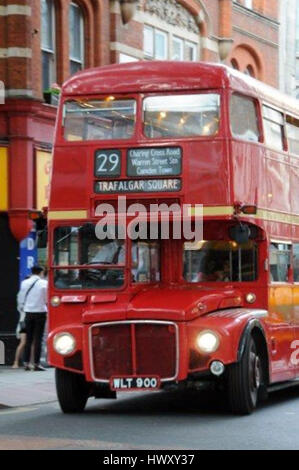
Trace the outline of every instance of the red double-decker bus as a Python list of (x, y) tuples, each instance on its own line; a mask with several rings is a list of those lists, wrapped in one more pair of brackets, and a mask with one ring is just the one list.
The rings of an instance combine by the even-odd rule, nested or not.
[[(299, 374), (299, 113), (298, 102), (259, 82), (224, 66), (204, 63), (142, 62), (98, 68), (78, 73), (63, 86), (57, 121), (49, 213), (49, 331), (48, 347), (50, 363), (55, 367), (58, 398), (63, 412), (83, 411), (89, 397), (115, 397), (118, 391), (213, 387), (227, 392), (231, 410), (238, 413), (251, 413), (270, 388), (296, 384)], [(175, 231), (189, 216), (191, 230), (201, 212), (203, 219), (202, 237), (176, 236)], [(176, 207), (169, 214), (168, 237), (163, 236), (165, 207)], [(151, 230), (149, 213), (157, 215), (155, 230)], [(132, 223), (138, 207), (139, 223)], [(98, 236), (101, 229), (108, 237)]]

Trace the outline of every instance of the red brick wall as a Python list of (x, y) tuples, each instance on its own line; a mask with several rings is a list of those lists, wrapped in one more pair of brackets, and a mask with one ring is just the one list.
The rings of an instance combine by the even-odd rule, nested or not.
[[(256, 78), (260, 79), (273, 86), (278, 87), (278, 52), (279, 31), (277, 23), (273, 19), (277, 18), (277, 1), (263, 0), (259, 0), (253, 3), (254, 8), (259, 8), (261, 15), (256, 15), (245, 10), (233, 9), (232, 13), (233, 35), (234, 42), (231, 54), (228, 58), (227, 63), (231, 63), (234, 58), (238, 64), (241, 71), (244, 71), (248, 65), (251, 65), (255, 73)], [(265, 18), (267, 14), (269, 18)]]
[[(201, 35), (208, 35), (212, 38), (223, 37), (233, 37), (234, 41), (232, 53), (228, 59), (227, 64), (234, 56), (243, 69), (250, 62), (251, 53), (253, 66), (260, 79), (277, 86), (278, 50), (275, 45), (278, 41), (278, 29), (276, 25), (268, 21), (263, 21), (263, 17), (277, 18), (278, 12), (278, 0), (254, 0), (253, 8), (262, 15), (247, 14), (233, 8), (234, 3), (230, 0), (201, 0), (207, 12), (206, 23), (201, 28)], [(40, 44), (41, 33), (40, 16), (40, 0), (0, 0), (0, 5), (16, 4), (32, 6), (32, 17), (20, 15), (0, 16), (0, 48), (15, 47), (32, 48), (32, 59), (22, 58), (0, 58), (0, 79), (4, 81), (7, 88), (20, 89), (33, 89), (33, 96), (38, 99), (42, 99), (42, 83), (41, 78), (42, 70)], [(110, 50), (110, 42), (117, 42), (142, 51), (143, 47), (143, 25), (132, 19), (128, 25), (122, 25), (120, 14), (110, 13), (110, 0), (74, 0), (80, 5), (84, 14), (85, 28), (85, 66), (89, 67), (107, 64), (118, 61), (118, 53)], [(56, 16), (56, 43), (57, 81), (59, 85), (69, 77), (69, 44), (68, 11), (70, 0), (55, 0)], [(194, 0), (177, 0), (193, 14), (197, 16), (201, 9), (200, 3)], [(202, 57), (206, 60), (220, 61), (216, 53), (206, 48)], [(238, 53), (238, 58), (233, 54)]]

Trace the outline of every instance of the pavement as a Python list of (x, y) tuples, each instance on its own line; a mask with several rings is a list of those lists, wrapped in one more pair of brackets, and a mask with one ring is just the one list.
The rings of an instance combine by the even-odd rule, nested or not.
[(44, 371), (25, 371), (23, 368), (15, 369), (5, 366), (0, 366), (0, 408), (13, 407), (17, 407), (47, 403), (52, 402), (57, 400), (55, 386), (54, 368), (49, 368)]

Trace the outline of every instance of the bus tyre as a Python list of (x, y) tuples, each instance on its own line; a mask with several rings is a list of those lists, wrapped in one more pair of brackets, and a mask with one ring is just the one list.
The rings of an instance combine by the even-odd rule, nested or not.
[(260, 357), (259, 357), (254, 339), (250, 336), (247, 341), (246, 346), (241, 359), (238, 363), (232, 365), (228, 370), (228, 384), (227, 382), (229, 404), (232, 412), (238, 414), (249, 414), (253, 412), (257, 405), (259, 395), (259, 391), (262, 381), (262, 369)]
[(64, 413), (71, 413), (82, 412), (84, 409), (89, 395), (87, 383), (83, 375), (60, 369), (56, 369), (55, 373), (56, 381), (56, 389), (59, 403), (61, 408)]

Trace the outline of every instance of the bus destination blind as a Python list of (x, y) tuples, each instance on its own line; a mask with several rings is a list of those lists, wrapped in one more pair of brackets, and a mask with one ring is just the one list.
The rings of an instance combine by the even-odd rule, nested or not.
[(177, 176), (181, 174), (182, 159), (182, 152), (180, 147), (169, 147), (159, 148), (143, 148), (129, 149), (127, 153), (127, 176), (136, 177), (174, 176)]
[(99, 181), (95, 183), (95, 193), (101, 194), (114, 193), (129, 193), (152, 192), (176, 192), (181, 190), (181, 179), (152, 179), (148, 180), (142, 179), (137, 180), (129, 180)]

